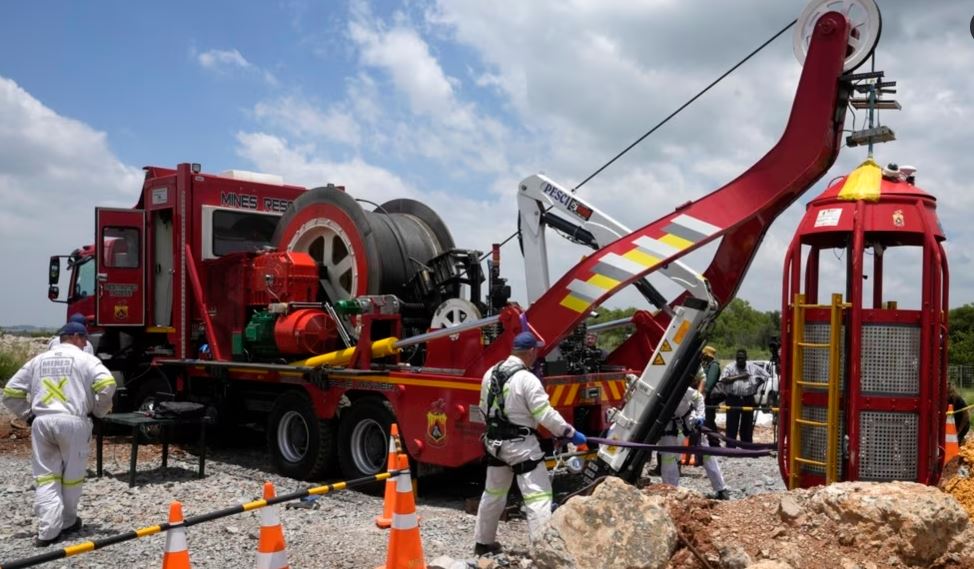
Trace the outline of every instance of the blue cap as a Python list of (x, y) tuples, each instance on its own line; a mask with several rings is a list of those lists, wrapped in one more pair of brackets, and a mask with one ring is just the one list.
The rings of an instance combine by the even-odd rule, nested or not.
[(87, 330), (85, 326), (77, 322), (71, 321), (62, 327), (58, 332), (58, 336), (71, 335), (78, 335), (87, 336)]
[(537, 337), (531, 331), (522, 331), (514, 337), (513, 345), (513, 349), (518, 350), (524, 350), (543, 347), (543, 343), (539, 341)]
[(86, 319), (84, 315), (80, 313), (72, 314), (68, 320), (70, 322), (75, 322), (84, 325), (86, 324)]

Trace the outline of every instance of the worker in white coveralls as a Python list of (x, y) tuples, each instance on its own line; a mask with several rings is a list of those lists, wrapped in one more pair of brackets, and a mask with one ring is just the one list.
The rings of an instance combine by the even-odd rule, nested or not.
[[(86, 322), (85, 316), (79, 313), (75, 313), (70, 316), (68, 322), (76, 322), (84, 326)], [(55, 335), (48, 343), (48, 350), (52, 349), (60, 345), (60, 335)], [(84, 347), (82, 348), (85, 353), (94, 355), (93, 345), (86, 337)]]
[(63, 535), (80, 530), (83, 521), (76, 514), (86, 472), (92, 424), (89, 414), (100, 418), (110, 411), (116, 386), (113, 376), (98, 358), (82, 351), (87, 338), (86, 326), (76, 322), (69, 322), (59, 332), (60, 345), (29, 360), (5, 385), (2, 399), (5, 406), (31, 426), (32, 446), (32, 468), (35, 481), (35, 515), (39, 518), (38, 533), (34, 544), (41, 548), (55, 542)]
[(485, 440), (488, 462), (485, 489), (479, 505), (475, 529), (475, 555), (499, 552), (501, 547), (495, 540), (499, 519), (506, 505), (507, 495), (512, 479), (516, 475), (527, 513), (528, 529), (532, 540), (537, 539), (543, 525), (550, 519), (552, 507), (552, 489), (536, 430), (539, 424), (557, 437), (568, 438), (577, 445), (586, 443), (585, 435), (575, 430), (550, 404), (548, 396), (539, 378), (530, 370), (537, 360), (538, 350), (542, 345), (534, 334), (526, 330), (515, 337), (511, 356), (489, 369), (484, 376), (481, 387), (480, 408), (484, 413), (487, 425)]
[[(659, 444), (663, 446), (684, 446), (685, 436), (700, 429), (705, 420), (705, 407), (704, 396), (699, 389), (700, 380), (696, 379), (695, 384), (689, 387), (674, 412), (673, 418), (668, 422), (664, 434), (660, 439)], [(714, 498), (721, 500), (726, 500), (730, 497), (716, 456), (703, 455), (703, 466), (715, 493)], [(660, 452), (660, 469), (663, 482), (675, 486), (679, 486), (680, 473), (678, 463), (679, 454)], [(702, 436), (699, 444), (709, 446), (709, 442)]]

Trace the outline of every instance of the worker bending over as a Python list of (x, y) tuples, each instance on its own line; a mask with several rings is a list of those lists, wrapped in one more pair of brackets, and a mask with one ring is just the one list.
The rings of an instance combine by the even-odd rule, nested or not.
[[(75, 322), (85, 326), (86, 324), (86, 319), (84, 315), (80, 313), (75, 313), (70, 316), (68, 322)], [(60, 335), (55, 335), (48, 343), (48, 350), (53, 349), (60, 345)], [(93, 346), (87, 338), (85, 340), (85, 346), (81, 349), (86, 353), (94, 355), (94, 351)]]
[(531, 332), (525, 331), (515, 337), (511, 356), (489, 369), (483, 378), (479, 405), (485, 416), (487, 425), (485, 440), (488, 463), (485, 487), (479, 506), (475, 528), (475, 555), (482, 555), (500, 551), (500, 545), (496, 541), (497, 526), (507, 500), (507, 495), (512, 479), (516, 475), (527, 512), (528, 529), (532, 540), (537, 538), (543, 526), (550, 518), (552, 507), (552, 489), (536, 430), (539, 424), (557, 437), (568, 438), (576, 445), (586, 443), (586, 437), (568, 424), (550, 404), (548, 396), (538, 377), (530, 371), (538, 356), (537, 349), (543, 346)]
[(69, 322), (59, 332), (59, 345), (31, 359), (4, 386), (2, 401), (8, 409), (31, 425), (33, 475), (35, 479), (35, 515), (39, 517), (38, 534), (34, 545), (45, 547), (57, 541), (60, 536), (81, 529), (82, 522), (76, 513), (86, 472), (92, 424), (89, 414), (100, 418), (110, 411), (116, 386), (114, 378), (98, 358), (82, 351), (87, 341), (86, 327), (78, 322)]
[[(695, 431), (699, 431), (705, 420), (705, 409), (704, 396), (700, 391), (700, 381), (697, 379), (696, 385), (692, 385), (688, 388), (674, 412), (673, 418), (669, 421), (659, 444), (663, 446), (683, 446), (685, 441), (684, 437)], [(713, 456), (703, 455), (703, 466), (714, 491), (716, 499), (723, 500), (729, 499), (729, 492), (726, 486), (717, 458)], [(677, 462), (680, 455), (675, 453), (660, 452), (660, 464), (661, 476), (664, 483), (679, 487), (680, 474)], [(699, 444), (710, 444), (702, 436)]]

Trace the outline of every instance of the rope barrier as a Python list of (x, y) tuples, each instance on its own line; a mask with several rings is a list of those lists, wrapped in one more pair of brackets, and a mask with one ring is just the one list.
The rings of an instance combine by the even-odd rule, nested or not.
[(955, 409), (952, 411), (947, 411), (948, 415), (954, 415), (958, 413), (964, 412), (974, 408), (974, 404), (970, 405), (968, 405), (965, 407), (959, 409)]
[[(741, 458), (755, 458), (769, 456), (774, 452), (771, 448), (762, 447), (758, 443), (742, 443), (740, 448), (732, 448), (701, 446), (663, 445), (657, 445), (608, 439), (593, 437), (588, 437), (589, 441), (602, 445), (629, 448), (635, 448), (667, 453), (680, 454), (693, 454)], [(747, 444), (750, 448), (744, 448), (743, 444)]]
[(313, 495), (323, 495), (331, 492), (345, 490), (384, 480), (409, 472), (408, 469), (398, 469), (367, 477), (320, 486), (312, 487), (296, 492), (277, 496), (270, 499), (262, 499), (187, 518), (180, 524), (165, 523), (141, 528), (131, 531), (92, 541), (87, 541), (31, 557), (7, 562), (0, 562), (0, 569), (18, 569), (35, 566), (44, 563), (85, 553), (123, 542), (153, 535), (167, 531), (173, 527), (187, 527), (236, 514), (257, 510), (264, 507), (298, 499)]

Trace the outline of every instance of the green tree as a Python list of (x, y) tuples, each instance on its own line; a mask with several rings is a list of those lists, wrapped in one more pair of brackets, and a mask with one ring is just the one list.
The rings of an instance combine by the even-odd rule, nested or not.
[[(617, 328), (611, 329), (599, 334), (599, 347), (610, 352), (620, 345), (632, 332), (633, 328), (630, 326), (623, 326)], [(597, 312), (597, 316), (590, 319), (586, 322), (590, 325), (631, 317), (636, 312), (636, 308), (631, 307), (622, 309), (613, 309), (600, 307)]]
[(957, 365), (974, 365), (974, 304), (968, 304), (950, 310), (948, 315), (949, 321), (949, 363)]

